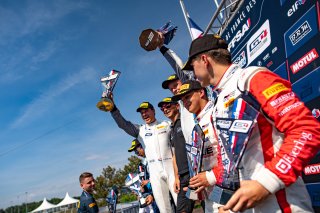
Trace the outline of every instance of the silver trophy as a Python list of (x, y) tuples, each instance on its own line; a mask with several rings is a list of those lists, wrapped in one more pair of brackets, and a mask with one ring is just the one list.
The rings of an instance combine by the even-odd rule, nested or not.
[(234, 102), (228, 107), (231, 112), (233, 107), (243, 103), (244, 111), (236, 118), (234, 118), (232, 113), (229, 113), (230, 117), (224, 118), (216, 117), (213, 123), (213, 125), (217, 135), (220, 148), (221, 162), (220, 168), (216, 178), (216, 184), (208, 197), (209, 200), (224, 205), (227, 203), (236, 190), (240, 187), (240, 183), (238, 167), (245, 150), (253, 129), (257, 122), (257, 119), (259, 112), (245, 95), (241, 95), (235, 99)]
[[(202, 171), (202, 166), (203, 152), (204, 146), (205, 136), (199, 124), (196, 124), (193, 130), (193, 143), (191, 147), (187, 146), (186, 147), (188, 153), (187, 155), (190, 177), (194, 177), (195, 176)], [(203, 192), (196, 193), (196, 188), (194, 188), (188, 187), (188, 189), (186, 193), (186, 197), (193, 200), (200, 200), (204, 199)]]
[(114, 104), (111, 98), (111, 95), (117, 81), (121, 73), (120, 71), (112, 70), (111, 70), (108, 75), (101, 78), (100, 80), (103, 87), (103, 91), (101, 99), (97, 104), (96, 107), (103, 111), (110, 111), (113, 109), (114, 105)]
[(125, 185), (129, 187), (129, 189), (137, 195), (138, 195), (139, 199), (140, 208), (145, 208), (143, 207), (147, 206), (145, 197), (143, 195), (141, 192), (140, 187), (141, 185), (140, 174), (137, 174), (129, 173), (126, 179), (125, 184)]

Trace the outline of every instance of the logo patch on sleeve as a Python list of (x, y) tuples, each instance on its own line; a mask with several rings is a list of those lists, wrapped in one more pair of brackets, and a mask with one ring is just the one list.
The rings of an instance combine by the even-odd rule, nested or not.
[(264, 90), (262, 93), (265, 97), (267, 99), (268, 99), (284, 90), (288, 90), (290, 89), (286, 87), (286, 86), (281, 83), (277, 83), (273, 85)]

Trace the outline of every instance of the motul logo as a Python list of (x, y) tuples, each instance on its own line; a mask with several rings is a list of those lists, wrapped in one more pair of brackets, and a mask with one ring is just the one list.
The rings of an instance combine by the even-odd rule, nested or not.
[(292, 65), (290, 67), (294, 75), (296, 73), (309, 64), (317, 58), (319, 57), (319, 56), (315, 48), (314, 48), (306, 54), (296, 62)]
[(304, 172), (306, 176), (307, 175), (320, 174), (320, 164), (311, 164), (313, 165), (309, 165), (304, 168)]

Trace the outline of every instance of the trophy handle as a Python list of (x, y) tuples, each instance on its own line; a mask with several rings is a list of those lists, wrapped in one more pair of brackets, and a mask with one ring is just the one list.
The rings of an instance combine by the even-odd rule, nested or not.
[(111, 99), (104, 97), (105, 98), (100, 98), (102, 99), (98, 102), (96, 106), (98, 106), (96, 107), (102, 111), (110, 112), (108, 111), (110, 111), (114, 108), (114, 104)]

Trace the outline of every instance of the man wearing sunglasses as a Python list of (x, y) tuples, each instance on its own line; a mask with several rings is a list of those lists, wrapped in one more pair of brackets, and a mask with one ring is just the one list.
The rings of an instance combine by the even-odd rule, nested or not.
[[(203, 143), (202, 162), (201, 173), (206, 174), (201, 176), (198, 175), (190, 179), (190, 186), (199, 188), (195, 192), (199, 192), (205, 189), (205, 212), (218, 212), (218, 205), (208, 199), (208, 195), (212, 192), (213, 188), (209, 183), (216, 180), (212, 169), (217, 163), (217, 142), (215, 138), (211, 121), (212, 117), (212, 108), (213, 102), (208, 100), (206, 89), (202, 87), (198, 81), (192, 80), (188, 80), (181, 86), (179, 92), (171, 98), (175, 101), (181, 100), (185, 108), (191, 113), (196, 115), (195, 124), (200, 126), (204, 135)], [(198, 146), (194, 146), (199, 142), (199, 134), (195, 125), (192, 135), (193, 135), (193, 141), (192, 145), (187, 144), (187, 151), (190, 158), (194, 157), (193, 149), (198, 149)]]
[(162, 101), (158, 103), (158, 106), (167, 118), (168, 118), (172, 121), (171, 128), (172, 128), (171, 133), (170, 141), (173, 148), (173, 163), (175, 174), (175, 180), (174, 187), (175, 191), (178, 195), (177, 200), (177, 207), (176, 212), (182, 212), (191, 213), (193, 209), (194, 205), (194, 201), (191, 200), (186, 197), (186, 191), (182, 190), (188, 186), (190, 177), (189, 173), (188, 164), (185, 146), (186, 144), (184, 136), (182, 132), (181, 125), (179, 109), (180, 108), (178, 102), (172, 101), (172, 97), (166, 97)]
[(169, 192), (171, 192), (175, 205), (177, 198), (173, 187), (175, 179), (172, 159), (172, 155), (169, 144), (170, 136), (170, 121), (164, 121), (160, 122), (155, 119), (155, 110), (152, 104), (148, 102), (142, 102), (139, 106), (136, 111), (140, 113), (143, 120), (144, 120), (145, 124), (139, 125), (126, 120), (121, 114), (115, 105), (114, 109), (111, 112), (112, 117), (116, 122), (119, 128), (123, 129), (128, 134), (139, 140), (145, 151), (146, 158), (148, 162), (150, 174), (150, 180), (153, 190), (153, 194), (157, 204), (161, 212), (171, 212), (172, 210), (170, 203), (170, 199)]

